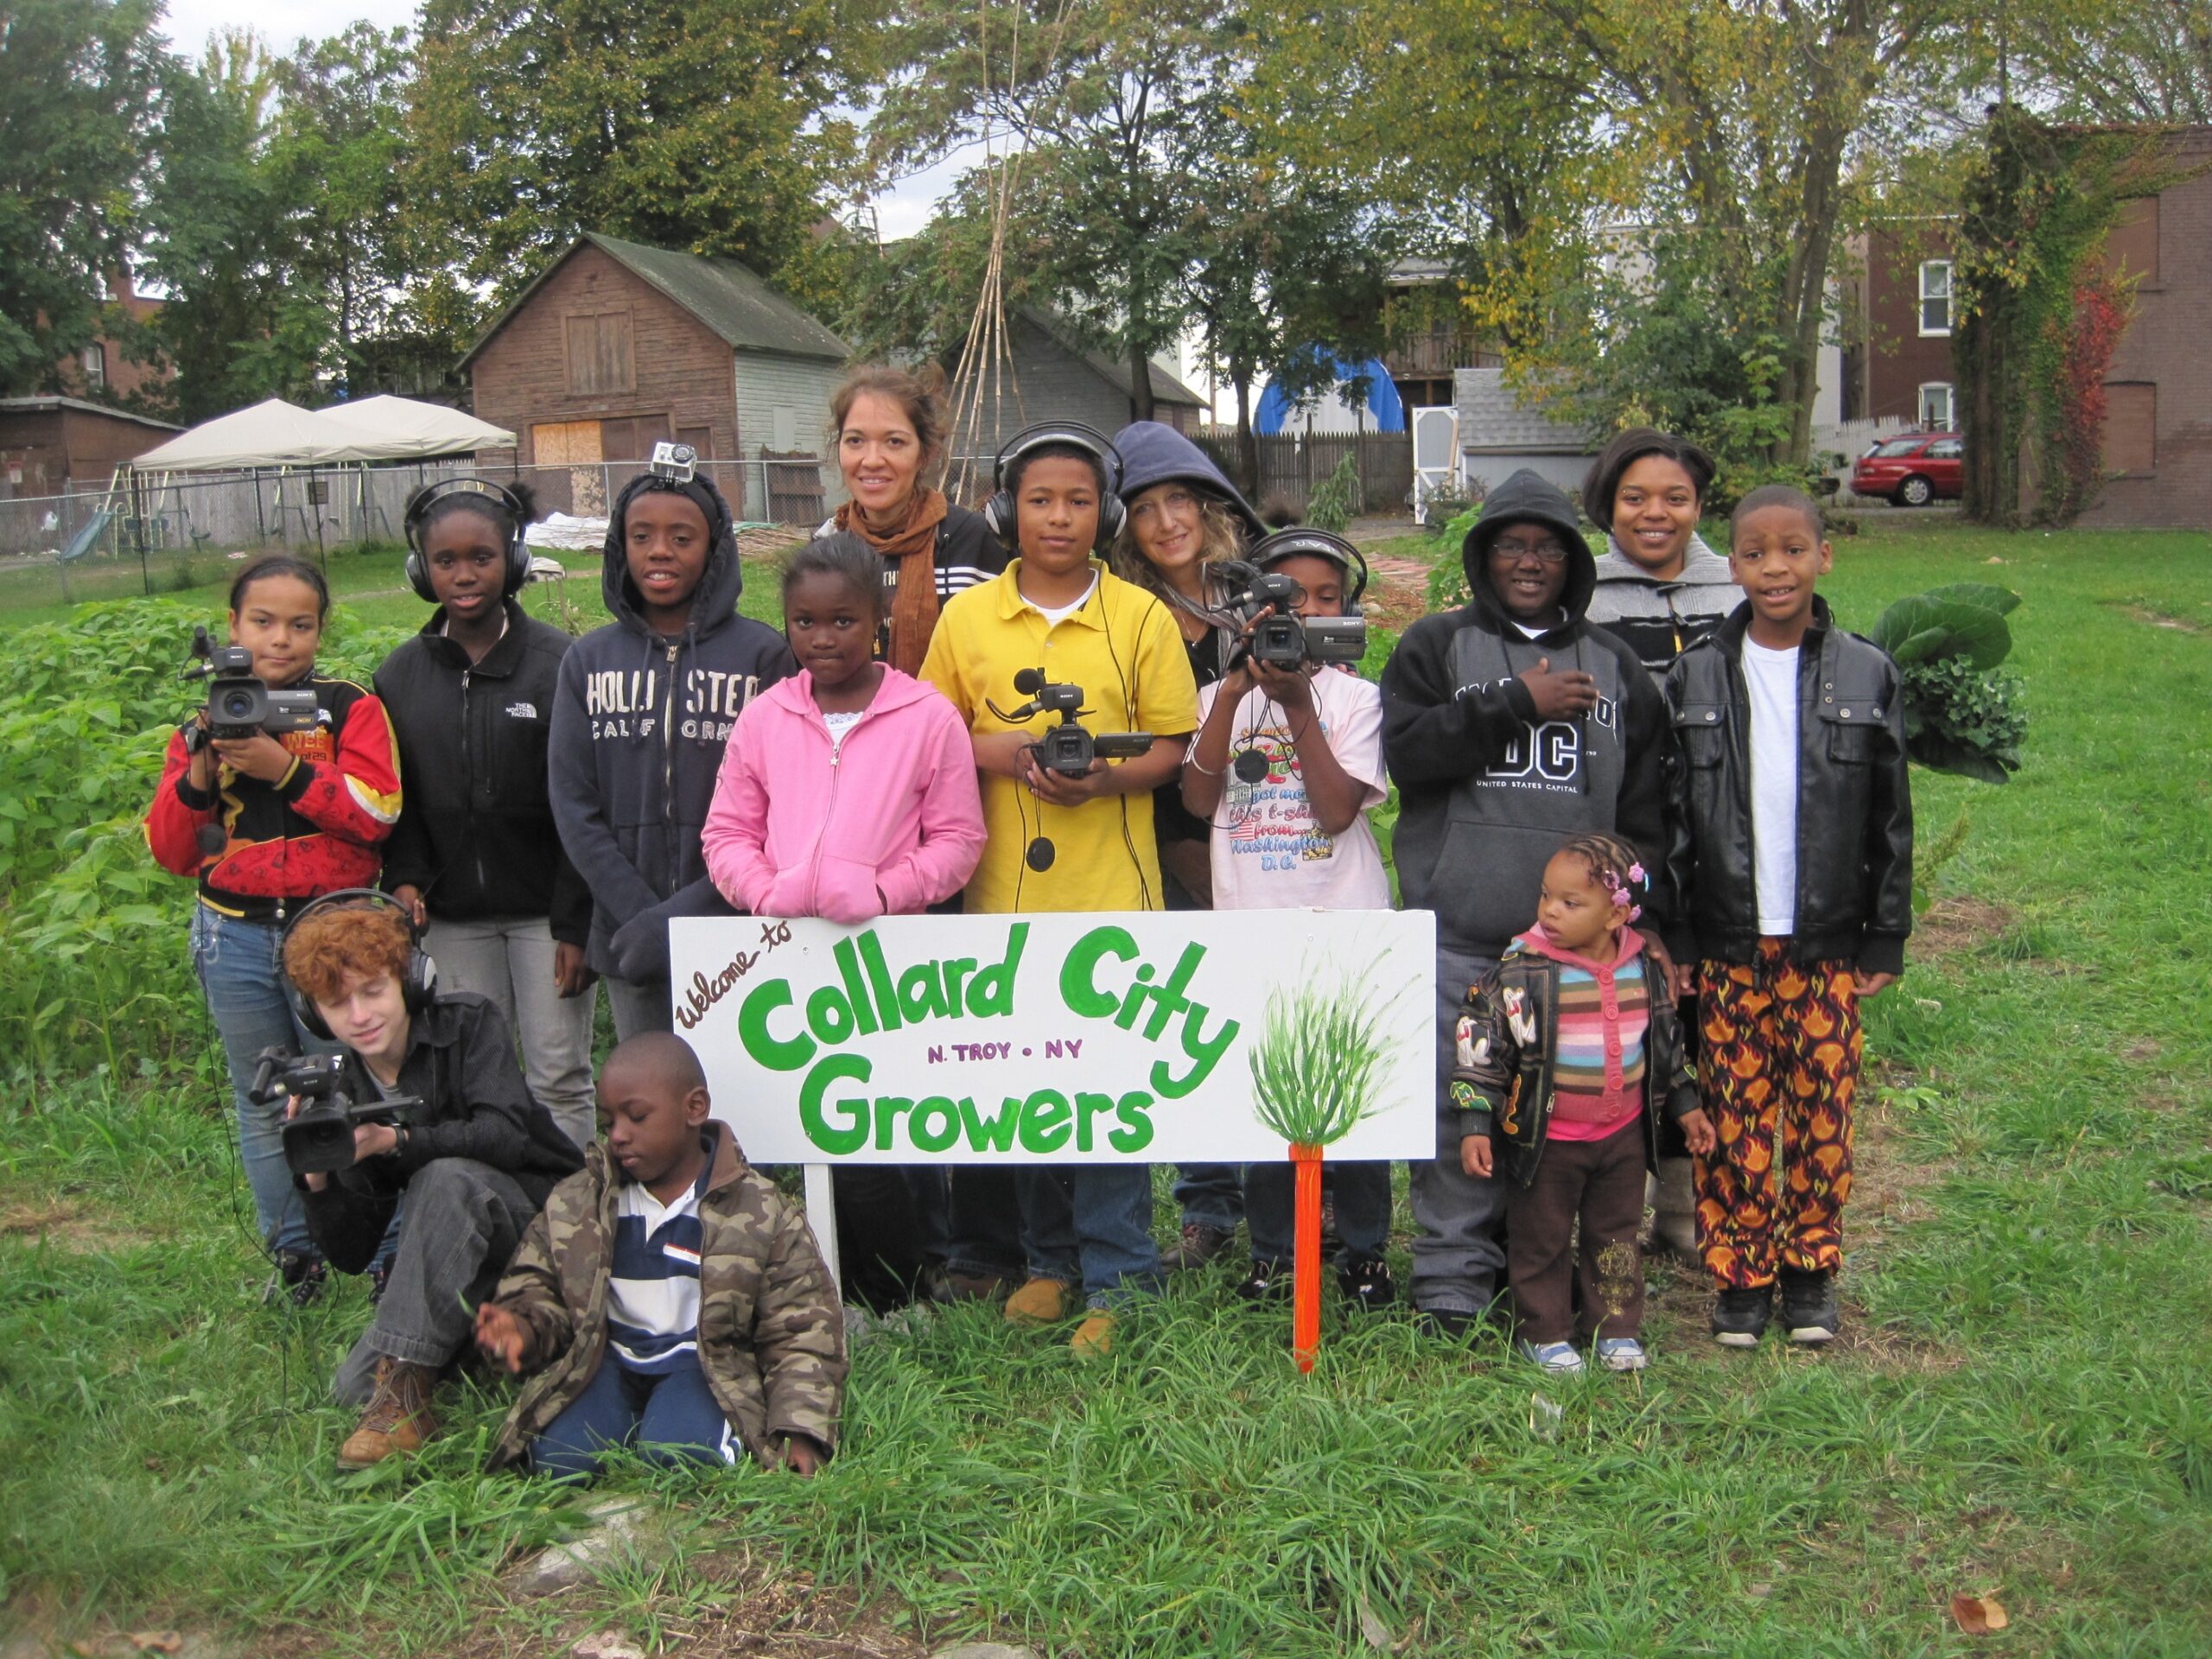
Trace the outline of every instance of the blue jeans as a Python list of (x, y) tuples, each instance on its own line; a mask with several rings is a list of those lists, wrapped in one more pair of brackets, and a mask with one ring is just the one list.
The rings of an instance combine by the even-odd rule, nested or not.
[(1230, 1164), (1179, 1164), (1173, 1194), (1180, 1210), (1180, 1224), (1209, 1224), (1225, 1235), (1233, 1233), (1245, 1206), (1239, 1166)]
[(948, 1169), (941, 1261), (946, 1273), (970, 1277), (1013, 1279), (1019, 1276), (1022, 1266), (1021, 1211), (1016, 1170), (1004, 1166), (963, 1165)]
[(302, 1052), (339, 1052), (339, 1045), (311, 1037), (296, 1020), (286, 998), (278, 954), (281, 925), (232, 918), (203, 905), (196, 906), (189, 935), (193, 962), (224, 1048), (233, 1090), (242, 1160), (263, 1238), (276, 1251), (312, 1251), (304, 1209), (282, 1151), (283, 1100), (264, 1106), (250, 1101), (248, 1092), (261, 1050), (276, 1045)]
[[(1342, 1252), (1339, 1259), (1345, 1263), (1382, 1258), (1388, 1242), (1391, 1205), (1390, 1162), (1381, 1160), (1349, 1160), (1325, 1164)], [(1255, 1162), (1246, 1166), (1243, 1194), (1254, 1262), (1290, 1262), (1294, 1251), (1294, 1167), (1287, 1159)]]
[(1151, 1235), (1152, 1193), (1149, 1168), (1142, 1165), (1083, 1165), (1069, 1166), (1021, 1166), (1014, 1173), (1022, 1221), (1022, 1243), (1028, 1276), (1081, 1284), (1088, 1306), (1103, 1308), (1118, 1292), (1159, 1290), (1162, 1275), (1159, 1249)]
[(556, 1417), (531, 1447), (532, 1470), (563, 1480), (585, 1480), (596, 1474), (607, 1451), (633, 1447), (640, 1457), (658, 1464), (734, 1465), (746, 1448), (724, 1416), (694, 1354), (683, 1368), (660, 1376), (629, 1371), (610, 1349), (583, 1392)]

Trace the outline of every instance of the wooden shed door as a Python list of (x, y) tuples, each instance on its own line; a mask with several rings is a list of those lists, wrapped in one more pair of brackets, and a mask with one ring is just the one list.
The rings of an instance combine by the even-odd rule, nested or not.
[(569, 467), (569, 512), (580, 516), (597, 515), (607, 512), (603, 473), (599, 464), (603, 459), (601, 423), (594, 421), (535, 424), (532, 429), (533, 454), (538, 467)]

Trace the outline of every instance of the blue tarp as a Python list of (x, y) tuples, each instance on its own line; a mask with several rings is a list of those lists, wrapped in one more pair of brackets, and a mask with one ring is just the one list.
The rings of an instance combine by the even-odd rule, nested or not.
[[(1385, 365), (1378, 358), (1349, 365), (1332, 355), (1323, 354), (1334, 372), (1335, 383), (1345, 403), (1352, 400), (1343, 392), (1347, 381), (1365, 378), (1366, 430), (1386, 433), (1407, 431), (1405, 413), (1401, 398)], [(1282, 391), (1280, 381), (1271, 380), (1262, 395), (1254, 417), (1254, 429), (1259, 434), (1270, 435), (1302, 427), (1302, 416)]]

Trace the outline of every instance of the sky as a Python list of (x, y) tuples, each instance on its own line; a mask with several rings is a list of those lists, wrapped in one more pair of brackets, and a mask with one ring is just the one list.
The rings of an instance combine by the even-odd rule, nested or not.
[[(321, 38), (338, 32), (356, 16), (385, 29), (414, 24), (418, 0), (351, 0), (350, 5), (334, 6), (324, 0), (168, 0), (164, 28), (174, 50), (196, 58), (211, 34), (227, 27), (251, 26), (276, 50), (289, 51), (301, 37)], [(904, 181), (877, 199), (875, 205), (882, 236), (894, 240), (916, 232), (927, 220), (936, 202), (955, 183), (964, 162), (957, 158)]]

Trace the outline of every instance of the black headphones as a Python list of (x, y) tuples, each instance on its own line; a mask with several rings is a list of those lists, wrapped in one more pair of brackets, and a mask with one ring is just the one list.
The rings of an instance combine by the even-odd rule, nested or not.
[(1079, 422), (1052, 422), (1033, 424), (1017, 434), (1001, 448), (994, 462), (995, 493), (983, 507), (982, 516), (1007, 552), (1019, 552), (1017, 506), (1008, 480), (1008, 468), (1028, 453), (1046, 446), (1063, 445), (1080, 448), (1096, 458), (1107, 476), (1098, 507), (1098, 524), (1093, 550), (1103, 555), (1119, 535), (1126, 521), (1127, 508), (1119, 495), (1123, 462), (1112, 442), (1098, 430)]
[(1353, 589), (1344, 598), (1343, 614), (1350, 619), (1363, 616), (1361, 600), (1370, 582), (1369, 565), (1357, 546), (1339, 536), (1318, 529), (1294, 527), (1269, 534), (1244, 554), (1244, 561), (1262, 571), (1283, 560), (1295, 556), (1315, 556), (1333, 563), (1354, 577)]
[(505, 546), (505, 559), (500, 597), (503, 601), (517, 594), (528, 578), (531, 561), (526, 544), (526, 512), (520, 499), (505, 486), (490, 479), (469, 475), (441, 480), (418, 490), (408, 504), (403, 525), (409, 549), (404, 569), (410, 587), (424, 601), (437, 602), (421, 546), (421, 533), (432, 508), (440, 502), (461, 495), (474, 495), (505, 512), (512, 525)]
[(280, 978), (296, 1020), (309, 1033), (326, 1041), (335, 1039), (315, 1002), (295, 984), (283, 967), (283, 950), (295, 930), (308, 917), (322, 908), (362, 908), (387, 907), (402, 918), (411, 939), (409, 958), (401, 982), (404, 1005), (411, 1017), (428, 1007), (436, 994), (437, 976), (434, 960), (422, 949), (420, 931), (410, 910), (392, 895), (376, 888), (354, 887), (337, 890), (314, 899), (287, 922), (279, 938), (278, 963)]

